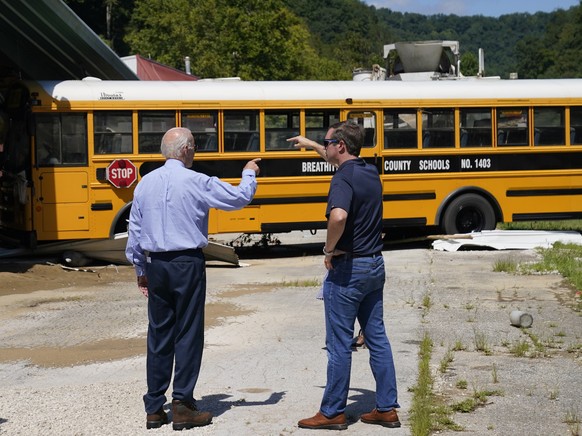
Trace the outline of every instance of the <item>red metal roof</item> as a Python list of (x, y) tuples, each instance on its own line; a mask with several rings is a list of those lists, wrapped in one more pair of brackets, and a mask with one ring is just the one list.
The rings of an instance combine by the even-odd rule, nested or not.
[(136, 73), (140, 80), (167, 81), (195, 81), (199, 79), (198, 77), (187, 74), (182, 71), (162, 64), (153, 60), (145, 58), (139, 55), (135, 55), (136, 61)]

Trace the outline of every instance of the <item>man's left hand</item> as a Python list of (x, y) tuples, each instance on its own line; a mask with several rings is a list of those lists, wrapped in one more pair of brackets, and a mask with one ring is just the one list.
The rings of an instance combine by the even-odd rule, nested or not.
[(145, 297), (148, 297), (148, 287), (147, 276), (143, 275), (145, 276), (138, 276), (137, 278), (137, 282), (139, 290), (140, 290)]

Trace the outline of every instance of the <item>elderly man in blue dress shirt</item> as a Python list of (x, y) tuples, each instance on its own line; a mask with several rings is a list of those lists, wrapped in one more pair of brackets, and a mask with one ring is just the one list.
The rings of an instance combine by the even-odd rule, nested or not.
[(234, 210), (242, 208), (251, 201), (256, 191), (259, 159), (250, 160), (243, 169), (241, 183), (235, 187), (216, 178), (191, 170), (196, 147), (191, 132), (185, 128), (172, 128), (162, 137), (161, 152), (166, 159), (165, 165), (144, 176), (135, 190), (129, 223), (129, 233), (126, 256), (136, 269), (138, 287), (148, 298), (147, 379), (148, 390), (144, 397), (146, 415), (146, 428), (157, 428), (168, 423), (168, 417), (163, 408), (173, 372), (174, 376), (172, 397), (173, 429), (179, 430), (211, 424), (212, 414), (197, 410), (193, 393), (199, 374), (203, 350), (204, 328), (204, 310), (206, 291), (205, 260), (201, 249), (208, 244), (208, 209)]

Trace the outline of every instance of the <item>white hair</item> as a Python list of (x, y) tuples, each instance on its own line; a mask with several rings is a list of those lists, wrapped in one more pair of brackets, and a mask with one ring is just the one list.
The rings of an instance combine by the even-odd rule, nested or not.
[(161, 153), (166, 158), (180, 159), (182, 149), (189, 146), (193, 147), (193, 137), (191, 132), (189, 129), (181, 127), (175, 127), (168, 130), (164, 135), (161, 142)]

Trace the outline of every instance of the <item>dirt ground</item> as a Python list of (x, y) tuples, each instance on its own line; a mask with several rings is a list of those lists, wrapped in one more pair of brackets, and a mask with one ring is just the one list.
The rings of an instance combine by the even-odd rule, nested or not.
[(110, 265), (102, 266), (91, 266), (84, 268), (68, 268), (57, 263), (55, 259), (36, 259), (32, 260), (14, 259), (10, 261), (5, 260), (0, 263), (0, 297), (18, 294), (25, 294), (41, 290), (49, 290), (61, 288), (78, 286), (91, 287), (122, 280), (131, 280), (135, 274), (131, 267)]
[[(508, 259), (529, 263), (539, 257), (534, 250), (503, 251), (439, 252), (426, 247), (386, 247), (385, 321), (394, 352), (398, 378), (402, 428), (389, 431), (394, 435), (411, 435), (409, 412), (418, 371), (418, 353), (421, 337), (428, 332), (434, 344), (431, 366), (436, 394), (449, 405), (480, 395), (482, 402), (470, 413), (454, 413), (452, 419), (466, 431), (478, 435), (579, 435), (582, 412), (578, 395), (582, 388), (582, 317), (573, 308), (576, 293), (556, 274), (529, 276), (492, 272), (495, 261)], [(128, 266), (98, 265), (71, 270), (47, 259), (1, 261), (0, 265), (0, 434), (45, 435), (172, 434), (171, 426), (145, 432), (143, 409), (145, 344), (147, 321), (146, 300), (137, 290), (133, 269)], [(212, 426), (197, 430), (197, 434), (233, 435), (309, 434), (296, 426), (297, 420), (316, 413), (325, 379), (325, 361), (322, 303), (315, 299), (323, 273), (320, 238), (309, 248), (286, 247), (284, 243), (264, 256), (242, 258), (243, 268), (216, 263), (208, 266), (207, 333), (203, 368), (196, 393), (200, 406), (216, 415)], [(383, 435), (387, 430), (358, 422), (358, 415), (374, 406), (374, 389), (366, 349), (353, 355), (352, 381), (348, 407), (349, 430), (341, 434)], [(522, 330), (509, 324), (511, 310), (526, 310), (535, 319), (532, 328)], [(518, 357), (517, 346), (528, 343), (528, 350)], [(102, 416), (120, 417), (103, 425)], [(444, 429), (441, 434), (456, 433)]]
[[(49, 260), (37, 259), (33, 261), (20, 261), (0, 264), (0, 323), (17, 319), (25, 313), (41, 312), (47, 310), (60, 310), (66, 306), (85, 301), (107, 300), (107, 291), (102, 289), (111, 286), (115, 289), (117, 283), (130, 283), (136, 280), (133, 267), (122, 265), (90, 266), (79, 268), (71, 268)], [(34, 365), (50, 367), (65, 367), (73, 365), (115, 360), (143, 354), (145, 346), (145, 334), (130, 338), (114, 338), (104, 339), (102, 320), (98, 319), (93, 326), (96, 332), (101, 332), (100, 338), (96, 337), (91, 341), (84, 340), (66, 347), (61, 343), (50, 346), (43, 344), (32, 346), (16, 346), (6, 347), (6, 341), (0, 355), (0, 363), (14, 361), (27, 360)], [(206, 327), (211, 328), (227, 316), (241, 315), (245, 312), (232, 304), (213, 302), (206, 306)], [(67, 323), (65, 328), (72, 328), (68, 333), (61, 327), (56, 325), (51, 327), (53, 334), (70, 334), (74, 336), (80, 326)], [(21, 329), (21, 334), (29, 334), (25, 329)], [(98, 297), (94, 293), (101, 293)]]

